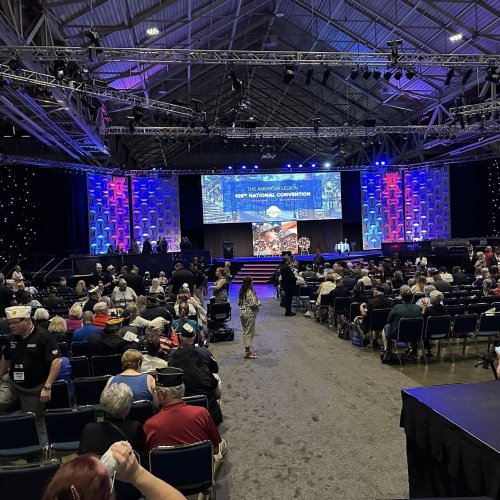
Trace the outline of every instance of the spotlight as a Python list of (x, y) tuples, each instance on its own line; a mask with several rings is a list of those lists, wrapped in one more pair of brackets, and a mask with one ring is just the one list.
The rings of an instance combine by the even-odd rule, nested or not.
[(257, 169), (260, 167), (258, 165), (253, 165), (255, 166), (252, 168)]
[(487, 67), (485, 80), (492, 83), (498, 83), (500, 79), (500, 74), (497, 73), (497, 66), (493, 66), (488, 68)]
[(406, 77), (409, 81), (410, 80), (414, 78), (416, 74), (414, 70), (410, 69), (407, 69), (406, 72)]
[(322, 86), (326, 86), (327, 83), (331, 73), (331, 70), (328, 68), (326, 68), (323, 74), (322, 80), (321, 83)]
[(454, 68), (450, 68), (447, 73), (444, 83), (444, 85), (450, 85), (450, 84), (455, 72), (455, 70)]
[(61, 60), (55, 60), (54, 62), (53, 69), (53, 73), (57, 81), (62, 81), (66, 76), (67, 71), (67, 67), (65, 62)]
[(395, 40), (391, 41), (388, 41), (387, 44), (391, 49), (391, 53), (389, 57), (389, 61), (394, 65), (398, 63), (399, 57), (399, 51), (398, 46), (402, 46), (402, 40)]
[(295, 76), (294, 66), (290, 65), (285, 65), (283, 69), (283, 83), (287, 85), (291, 83)]
[(385, 71), (383, 76), (386, 81), (389, 81), (391, 79), (392, 75), (393, 74), (389, 71)]
[(399, 81), (402, 77), (403, 76), (403, 72), (402, 72), (401, 68), (398, 68), (394, 74), (394, 76), (395, 80)]
[(385, 166), (386, 162), (384, 161), (382, 161), (379, 163), (383, 166)]
[(311, 68), (307, 70), (306, 74), (305, 85), (310, 85), (314, 74), (314, 70)]
[(242, 86), (242, 82), (239, 80), (238, 79), (234, 71), (232, 69), (229, 74), (229, 78), (231, 79), (232, 83), (232, 88), (234, 91), (238, 91), (241, 90)]
[(314, 164), (313, 162), (311, 165), (312, 168), (315, 168), (316, 166), (315, 162)]
[(303, 168), (303, 164), (299, 164), (299, 168)]
[(291, 168), (291, 164), (287, 164), (287, 166), (286, 164), (287, 168)]
[(146, 30), (147, 35), (152, 36), (158, 35), (160, 32), (158, 28), (156, 27), (151, 27)]
[(100, 36), (96, 31), (88, 30), (83, 34), (88, 37), (90, 41), (89, 52), (89, 57), (90, 61), (94, 62), (98, 62), (98, 55), (103, 53)]
[(372, 72), (370, 70), (366, 69), (363, 73), (362, 75), (363, 79), (368, 80), (372, 74)]
[(357, 67), (355, 68), (353, 68), (350, 73), (350, 77), (353, 81), (354, 80), (358, 77), (359, 73), (359, 71)]
[(323, 164), (325, 168), (329, 168), (331, 166), (330, 162), (326, 162)]
[(376, 70), (372, 72), (373, 79), (377, 80), (379, 79), (381, 75), (381, 71), (377, 70)]
[(192, 97), (191, 102), (196, 112), (197, 113), (201, 113), (201, 100), (193, 98)]
[(311, 120), (313, 124), (313, 129), (316, 134), (318, 133), (319, 129), (319, 127), (321, 120), (320, 118), (314, 118)]
[(463, 37), (463, 36), (460, 32), (449, 37), (449, 40), (453, 42), (461, 40)]
[(245, 169), (247, 168), (246, 165), (241, 165), (243, 166), (240, 168)]
[(234, 168), (230, 165), (229, 167), (228, 165), (228, 169), (231, 170)]
[(132, 110), (132, 117), (135, 123), (139, 123), (142, 119), (144, 114), (143, 110), (139, 107), (135, 106)]
[(462, 81), (461, 80), (462, 85), (465, 85), (468, 81), (472, 75), (473, 71), (470, 67), (469, 69), (466, 70), (463, 76)]
[(10, 69), (15, 72), (22, 68), (21, 67), (20, 60), (18, 55), (15, 56), (9, 60), (7, 64)]
[(375, 164), (377, 166), (381, 165), (380, 164), (380, 162), (376, 161)]

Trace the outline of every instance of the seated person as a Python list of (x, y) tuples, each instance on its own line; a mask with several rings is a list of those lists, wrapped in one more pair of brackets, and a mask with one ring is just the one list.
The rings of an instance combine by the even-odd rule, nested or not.
[[(363, 332), (368, 332), (371, 322), (373, 310), (378, 309), (392, 309), (394, 304), (393, 300), (386, 296), (386, 291), (384, 287), (379, 285), (372, 289), (373, 298), (367, 302), (360, 305), (360, 312), (362, 319), (359, 325)], [(374, 348), (378, 347), (378, 342), (375, 335), (371, 344)]]
[(464, 284), (468, 283), (468, 276), (461, 270), (460, 266), (454, 266), (452, 270), (452, 274), (454, 285)]
[(85, 426), (82, 431), (79, 450), (78, 454), (93, 453), (101, 457), (114, 442), (126, 440), (130, 443), (134, 451), (142, 455), (145, 437), (142, 426), (139, 422), (132, 420), (126, 420), (134, 397), (131, 388), (124, 383), (118, 383), (107, 387), (103, 391), (100, 398), (100, 402), (104, 415), (104, 421), (90, 423)]
[(168, 363), (161, 357), (159, 357), (160, 352), (160, 338), (159, 334), (154, 331), (149, 331), (146, 335), (144, 339), (144, 345), (147, 352), (146, 354), (143, 354), (143, 359), (141, 367), (141, 372), (145, 373), (149, 373), (153, 372), (158, 368), (164, 368), (168, 366)]
[[(444, 316), (448, 315), (448, 311), (446, 307), (443, 303), (444, 297), (443, 293), (437, 290), (430, 291), (429, 302), (422, 307), (422, 314), (424, 321), (425, 326), (427, 322), (427, 318), (431, 316)], [(426, 356), (432, 357), (431, 344), (430, 340), (424, 340), (424, 346), (427, 350)]]
[(48, 331), (52, 333), (56, 338), (56, 342), (67, 342), (68, 338), (66, 334), (67, 330), (66, 323), (64, 319), (60, 316), (56, 315), (50, 322), (48, 327)]
[(37, 308), (34, 313), (33, 316), (33, 320), (34, 324), (46, 330), (47, 330), (50, 324), (49, 318), (50, 316), (48, 310), (44, 308)]
[(77, 302), (72, 305), (72, 306), (69, 310), (69, 317), (65, 319), (68, 332), (73, 332), (77, 329), (81, 328), (83, 326), (82, 319), (82, 308), (81, 303)]
[(166, 306), (164, 301), (161, 300), (156, 297), (148, 296), (147, 301), (146, 309), (141, 310), (141, 316), (145, 319), (151, 321), (158, 317), (163, 317), (166, 321), (172, 322), (173, 316), (175, 313), (175, 309), (172, 307), (170, 311)]
[(61, 308), (65, 307), (64, 299), (57, 295), (57, 289), (54, 287), (50, 287), (48, 296), (42, 300), (43, 307), (50, 311), (54, 309)]
[(208, 411), (203, 407), (187, 405), (182, 399), (185, 394), (185, 388), (182, 370), (176, 368), (168, 367), (157, 371), (157, 382), (156, 389), (162, 410), (144, 423), (144, 429), (146, 440), (146, 449), (150, 450), (158, 445), (179, 445), (192, 443), (205, 440), (210, 440), (213, 446), (214, 460), (214, 468), (216, 472), (226, 452), (226, 442), (221, 438), (216, 426)]
[(94, 334), (100, 334), (102, 330), (99, 328), (93, 325), (93, 313), (90, 311), (86, 311), (82, 313), (82, 317), (83, 327), (76, 329), (73, 333), (72, 342), (87, 342), (90, 336)]
[(439, 271), (433, 273), (433, 275), (434, 281), (429, 284), (433, 284), (436, 288), (436, 290), (440, 291), (443, 293), (447, 293), (452, 291), (452, 286), (449, 282), (444, 280), (439, 272)]
[(74, 294), (74, 290), (70, 287), (67, 284), (67, 282), (66, 278), (60, 278), (60, 283), (56, 290), (57, 295), (60, 296), (69, 296)]
[(122, 318), (117, 318), (107, 321), (102, 332), (103, 333), (91, 335), (88, 340), (89, 344), (89, 351), (91, 356), (100, 355), (122, 354), (129, 349), (136, 349), (139, 347), (138, 343), (132, 341), (128, 341), (123, 338), (120, 331), (123, 320)]
[(110, 378), (107, 383), (106, 388), (113, 384), (124, 383), (131, 388), (133, 395), (133, 401), (146, 400), (154, 402), (154, 406), (157, 406), (154, 394), (155, 380), (151, 375), (141, 372), (141, 368), (143, 357), (142, 353), (135, 349), (129, 349), (123, 353), (121, 361), (123, 372)]
[(179, 314), (179, 318), (172, 322), (172, 328), (178, 333), (180, 333), (180, 329), (184, 323), (188, 323), (194, 328), (197, 333), (201, 333), (201, 328), (198, 322), (189, 318), (189, 304), (186, 302), (180, 302), (178, 309)]
[(421, 317), (421, 308), (417, 305), (412, 303), (413, 297), (412, 292), (406, 289), (401, 292), (402, 304), (396, 304), (392, 309), (388, 317), (388, 323), (384, 328), (382, 332), (382, 337), (384, 346), (383, 351), (383, 362), (391, 362), (392, 346), (391, 340), (396, 337), (398, 330), (400, 320), (404, 318), (417, 318)]
[(105, 301), (101, 301), (94, 305), (93, 310), (94, 314), (93, 319), (93, 326), (103, 329), (105, 325), (111, 318), (108, 305)]

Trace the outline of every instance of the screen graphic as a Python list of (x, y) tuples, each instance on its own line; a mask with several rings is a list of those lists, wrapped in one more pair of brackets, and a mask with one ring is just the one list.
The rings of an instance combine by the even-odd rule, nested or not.
[(205, 224), (253, 222), (262, 222), (290, 220), (340, 219), (342, 217), (340, 172), (330, 173), (303, 173), (222, 176), (218, 175), (202, 175), (203, 218)]
[(294, 254), (298, 254), (297, 231), (297, 221), (290, 221), (292, 222), (252, 223), (253, 245), (253, 256), (274, 255), (281, 255), (281, 251), (289, 251)]

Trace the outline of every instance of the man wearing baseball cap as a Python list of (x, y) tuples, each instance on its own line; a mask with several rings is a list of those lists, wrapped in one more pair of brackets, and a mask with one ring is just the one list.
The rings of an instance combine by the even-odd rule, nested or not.
[(4, 377), (0, 385), (0, 412), (10, 411), (12, 406), (19, 406), (22, 412), (33, 412), (39, 417), (43, 412), (45, 403), (50, 401), (52, 385), (59, 373), (62, 361), (60, 352), (57, 345), (55, 336), (33, 323), (30, 316), (32, 307), (26, 306), (13, 306), (5, 309), (7, 318), (12, 334), (9, 343), (4, 347), (2, 358), (0, 362), (0, 377)]
[(176, 445), (189, 444), (209, 439), (213, 444), (214, 464), (215, 470), (220, 465), (226, 450), (226, 442), (222, 439), (208, 410), (202, 407), (188, 405), (182, 400), (185, 389), (183, 378), (183, 370), (172, 367), (156, 369), (156, 383), (155, 390), (157, 394), (159, 403), (162, 408), (160, 412), (146, 421), (144, 425), (144, 431), (146, 435), (146, 444), (148, 451), (159, 445)]

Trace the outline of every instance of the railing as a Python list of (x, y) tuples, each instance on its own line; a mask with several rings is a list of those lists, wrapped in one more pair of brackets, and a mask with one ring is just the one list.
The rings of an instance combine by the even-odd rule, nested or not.
[(48, 276), (59, 267), (66, 261), (69, 260), (69, 259), (65, 257), (53, 267), (50, 271), (45, 274), (44, 278), (44, 282), (46, 282)]
[(33, 279), (42, 271), (56, 259), (54, 258), (53, 258), (50, 260), (41, 268), (32, 276), (32, 280)]

